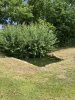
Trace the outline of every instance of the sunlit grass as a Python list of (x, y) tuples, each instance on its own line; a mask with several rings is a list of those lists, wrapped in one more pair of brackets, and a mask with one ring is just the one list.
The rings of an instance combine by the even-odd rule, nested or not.
[[(49, 63), (45, 62), (47, 60), (43, 60), (44, 63), (46, 63), (46, 65), (45, 67), (41, 67), (35, 66), (29, 63), (12, 58), (0, 58), (0, 100), (75, 100), (75, 66), (75, 62), (74, 53), (75, 53), (73, 49), (72, 50), (71, 49), (67, 51), (63, 50), (63, 54), (61, 50), (60, 54), (58, 50), (57, 55), (59, 54), (60, 57), (64, 56), (65, 60), (52, 64), (49, 65)], [(41, 61), (37, 59), (39, 64)], [(71, 50), (72, 52), (70, 52)], [(43, 66), (42, 64), (41, 66)], [(50, 59), (49, 60), (50, 62)], [(33, 73), (30, 73), (31, 72)]]
[(73, 70), (67, 71), (67, 78), (63, 79), (58, 78), (56, 74), (55, 73), (45, 72), (41, 72), (34, 75), (26, 75), (20, 76), (22, 75), (16, 75), (15, 78), (13, 77), (14, 75), (10, 73), (5, 73), (0, 71), (0, 100), (39, 100), (37, 99), (42, 100), (74, 100), (75, 98), (75, 69), (71, 69)]

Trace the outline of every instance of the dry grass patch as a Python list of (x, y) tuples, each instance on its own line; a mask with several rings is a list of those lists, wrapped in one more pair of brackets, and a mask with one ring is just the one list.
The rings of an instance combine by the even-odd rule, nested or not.
[(4, 58), (0, 58), (0, 100), (75, 100), (75, 57), (74, 59), (75, 51), (74, 53), (75, 49), (73, 48), (69, 48), (71, 49), (65, 49), (53, 52), (54, 55), (59, 58), (63, 58), (64, 60), (61, 61), (56, 63), (48, 64), (42, 67), (39, 67), (29, 63), (25, 61), (19, 60), (20, 59), (6, 57)]

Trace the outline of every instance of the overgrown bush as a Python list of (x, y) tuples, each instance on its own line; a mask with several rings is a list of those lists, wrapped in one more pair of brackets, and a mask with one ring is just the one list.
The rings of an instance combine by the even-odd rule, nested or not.
[(7, 26), (3, 31), (4, 32), (0, 32), (0, 39), (1, 37), (0, 42), (1, 46), (0, 47), (2, 48), (3, 52), (4, 52), (10, 55), (10, 56), (14, 56), (19, 58), (32, 57), (40, 57), (45, 56), (48, 52), (53, 50), (53, 47), (54, 49), (57, 43), (57, 39), (55, 33), (56, 35), (55, 31), (55, 27), (54, 26), (50, 24), (45, 22), (46, 21), (41, 21), (38, 23), (32, 24), (28, 26), (24, 25), (11, 26)]

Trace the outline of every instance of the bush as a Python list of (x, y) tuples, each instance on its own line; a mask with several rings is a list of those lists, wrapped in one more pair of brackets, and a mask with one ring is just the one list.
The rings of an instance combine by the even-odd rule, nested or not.
[(14, 56), (19, 58), (32, 57), (40, 57), (45, 56), (48, 52), (53, 50), (55, 47), (57, 43), (56, 44), (57, 39), (55, 33), (55, 27), (52, 25), (43, 21), (38, 22), (40, 23), (31, 24), (30, 26), (22, 25), (12, 26), (8, 26), (3, 30), (4, 31), (0, 33), (0, 38), (1, 36), (0, 42), (3, 52), (4, 52), (10, 55), (10, 56)]

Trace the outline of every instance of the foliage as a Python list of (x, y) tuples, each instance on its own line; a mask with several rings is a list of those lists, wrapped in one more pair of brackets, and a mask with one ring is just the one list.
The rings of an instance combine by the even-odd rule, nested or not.
[(4, 31), (0, 33), (1, 40), (0, 42), (3, 48), (4, 52), (5, 52), (13, 56), (20, 57), (18, 58), (33, 57), (39, 57), (44, 56), (50, 51), (52, 51), (55, 46), (56, 41), (57, 41), (55, 33), (55, 27), (52, 25), (48, 23), (41, 21), (39, 21), (39, 24), (35, 23), (37, 24), (32, 24), (29, 26), (24, 25), (20, 26), (22, 25), (14, 26), (7, 26)]
[(13, 21), (14, 21), (18, 23), (25, 23), (23, 22), (28, 23), (31, 21), (32, 21), (33, 17), (31, 10), (33, 8), (29, 6), (22, 2), (22, 0), (1, 0), (0, 3), (0, 22), (3, 23), (6, 19), (10, 18), (12, 22)]
[(64, 0), (67, 1), (71, 6), (75, 6), (75, 0)]
[(6, 22), (4, 21), (9, 18), (12, 21), (17, 22), (17, 24), (21, 24), (26, 23), (28, 25), (32, 23), (33, 21), (34, 23), (38, 22), (38, 19), (46, 20), (48, 22), (52, 24), (56, 27), (57, 33), (57, 35), (56, 33), (58, 40), (59, 38), (59, 46), (63, 46), (70, 42), (71, 45), (73, 43), (72, 40), (74, 41), (75, 37), (75, 1), (73, 0), (28, 0), (28, 4), (24, 4), (26, 3), (22, 1), (24, 0), (1, 0), (0, 3), (0, 23)]
[(59, 3), (58, 1), (57, 5), (55, 2), (54, 8), (55, 6), (54, 10), (55, 9), (51, 18), (51, 22), (52, 22), (55, 27), (56, 25), (57, 30), (57, 34), (58, 32), (57, 36), (60, 42), (60, 46), (62, 46), (66, 45), (69, 39), (71, 40), (75, 38), (75, 9), (74, 8), (70, 8), (72, 7), (70, 6), (65, 2), (66, 3), (60, 3), (62, 2)]
[(50, 0), (35, 0), (37, 1), (33, 0), (29, 0), (29, 4), (33, 6), (33, 9), (34, 21), (37, 21), (39, 18), (44, 19), (48, 22), (52, 23), (56, 28), (57, 30), (57, 34), (58, 32), (57, 36), (60, 42), (59, 41), (59, 45), (64, 46), (62, 45), (66, 44), (69, 39), (73, 37), (75, 38), (75, 9), (74, 7), (70, 5), (71, 4), (66, 2), (68, 1), (62, 0), (64, 1), (60, 0), (52, 0), (54, 1)]

